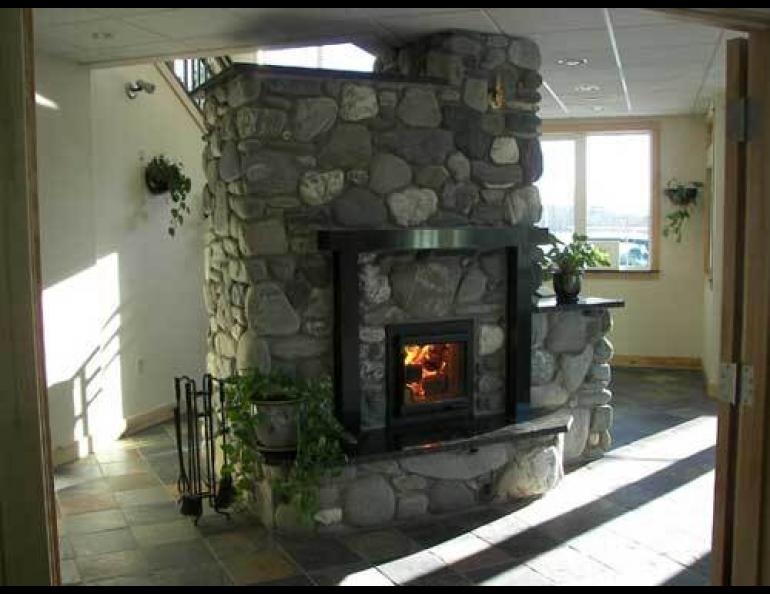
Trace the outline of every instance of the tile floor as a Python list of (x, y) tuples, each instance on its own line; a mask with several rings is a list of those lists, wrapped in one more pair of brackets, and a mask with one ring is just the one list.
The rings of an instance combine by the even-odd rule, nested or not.
[(527, 505), (496, 507), (401, 526), (354, 533), (335, 533), (306, 538), (271, 535), (245, 517), (236, 515), (230, 523), (210, 512), (203, 517), (198, 528), (177, 513), (175, 498), (176, 456), (170, 427), (159, 427), (118, 443), (114, 450), (59, 469), (56, 478), (63, 579), (68, 584), (105, 585), (474, 585), (635, 584), (701, 585), (707, 584), (716, 425), (713, 405), (706, 400), (700, 373), (683, 371), (616, 370), (614, 386), (616, 396), (615, 447), (605, 458), (571, 471), (557, 490)]

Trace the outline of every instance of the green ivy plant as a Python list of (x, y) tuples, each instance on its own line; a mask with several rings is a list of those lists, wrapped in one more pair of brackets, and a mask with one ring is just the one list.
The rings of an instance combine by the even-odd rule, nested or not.
[(225, 448), (229, 463), (221, 469), (222, 476), (230, 476), (241, 499), (249, 499), (254, 483), (264, 477), (263, 467), (264, 461), (255, 437), (254, 425), (261, 420), (256, 404), (260, 402), (297, 399), (301, 406), (296, 457), (283, 475), (274, 477), (272, 487), (281, 498), (295, 505), (305, 521), (310, 524), (319, 506), (319, 489), (324, 478), (336, 474), (347, 459), (342, 447), (344, 432), (334, 414), (332, 381), (327, 377), (309, 380), (298, 379), (276, 372), (265, 374), (255, 371), (228, 379), (226, 412), (230, 428), (228, 443)]
[(181, 162), (170, 160), (162, 154), (153, 158), (147, 165), (145, 171), (145, 180), (149, 190), (155, 194), (169, 193), (171, 199), (170, 222), (167, 230), (170, 236), (175, 236), (177, 229), (184, 224), (185, 216), (192, 213), (187, 201), (191, 190), (191, 179), (184, 174)]
[(680, 184), (677, 179), (673, 179), (668, 182), (663, 194), (677, 207), (672, 212), (666, 215), (666, 223), (663, 229), (663, 236), (667, 238), (673, 236), (677, 243), (681, 243), (683, 230), (685, 222), (691, 218), (691, 212), (697, 201), (703, 187), (703, 182), (691, 182), (688, 184)]
[(587, 236), (574, 233), (572, 242), (565, 244), (553, 235), (549, 237), (551, 246), (550, 250), (544, 254), (540, 262), (546, 272), (551, 274), (560, 273), (567, 275), (581, 272), (589, 268), (593, 268), (610, 266), (611, 262), (607, 254), (590, 243)]

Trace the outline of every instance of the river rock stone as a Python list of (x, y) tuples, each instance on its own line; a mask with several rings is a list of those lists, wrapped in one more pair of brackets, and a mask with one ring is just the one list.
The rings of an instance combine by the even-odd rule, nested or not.
[(387, 194), (405, 187), (411, 182), (412, 176), (412, 171), (408, 164), (401, 158), (389, 153), (379, 153), (374, 156), (371, 165), (369, 179), (369, 184), (371, 189), (380, 194)]
[(397, 114), (400, 120), (409, 126), (418, 127), (437, 127), (441, 122), (441, 113), (435, 93), (432, 89), (416, 87), (412, 87), (407, 89), (397, 109)]
[(293, 126), (294, 139), (300, 142), (310, 142), (318, 136), (330, 130), (336, 121), (338, 109), (336, 102), (332, 99), (327, 97), (299, 99), (296, 104)]
[(387, 302), (391, 296), (391, 289), (388, 276), (382, 273), (379, 267), (371, 265), (364, 265), (359, 274), (359, 283), (361, 287), (361, 292), (364, 299), (367, 303), (374, 305), (379, 305)]
[(418, 225), (424, 222), (436, 212), (438, 203), (438, 198), (433, 190), (427, 188), (423, 189), (414, 187), (409, 187), (401, 192), (397, 192), (389, 195), (387, 201), (391, 214), (398, 225), (405, 227)]
[(343, 513), (345, 522), (354, 526), (365, 527), (383, 524), (393, 519), (396, 509), (396, 500), (394, 492), (386, 480), (381, 475), (373, 475), (357, 479), (346, 491), (344, 498)]
[(449, 313), (460, 279), (461, 272), (458, 260), (449, 258), (438, 261), (415, 262), (395, 267), (391, 275), (391, 285), (394, 298), (399, 307), (418, 317), (435, 318), (444, 316)]
[(533, 184), (541, 178), (543, 171), (543, 159), (541, 145), (536, 137), (531, 139), (520, 139), (519, 143), (520, 155), (519, 162), (521, 166), (522, 176), (522, 182), (525, 184)]
[(485, 446), (474, 452), (449, 452), (418, 456), (402, 459), (401, 464), (402, 468), (412, 474), (433, 479), (460, 481), (472, 480), (480, 476), (498, 469), (505, 465), (507, 461), (505, 446), (501, 444)]
[(487, 277), (480, 269), (473, 267), (465, 275), (460, 285), (457, 295), (456, 301), (460, 304), (464, 304), (475, 303), (481, 300), (486, 291), (487, 285)]
[(258, 195), (294, 194), (296, 192), (300, 173), (300, 168), (295, 158), (291, 155), (275, 151), (263, 150), (255, 153), (249, 153), (243, 156), (242, 165), (245, 172), (246, 189), (248, 193)]
[(479, 200), (479, 190), (477, 186), (471, 182), (449, 182), (445, 185), (442, 193), (441, 204), (443, 208), (449, 210), (467, 215), (473, 208)]
[(277, 338), (272, 340), (270, 344), (270, 351), (273, 356), (289, 361), (297, 359), (301, 359), (317, 357), (325, 353), (329, 348), (329, 341), (308, 336), (300, 335), (295, 335), (284, 338)]
[(240, 154), (238, 151), (236, 143), (232, 141), (229, 141), (224, 144), (221, 157), (218, 162), (219, 172), (219, 176), (222, 181), (229, 183), (240, 178), (241, 174), (241, 169)]
[(429, 509), (431, 513), (445, 513), (468, 508), (473, 506), (476, 502), (475, 495), (464, 483), (455, 481), (438, 481), (429, 489)]
[(503, 500), (511, 498), (515, 499), (532, 497), (542, 495), (554, 488), (563, 477), (563, 470), (561, 456), (557, 447), (551, 446), (544, 448), (536, 448), (518, 455), (502, 474), (496, 485), (496, 497)]
[(401, 475), (399, 476), (395, 476), (392, 480), (393, 485), (399, 492), (422, 491), (426, 489), (428, 485), (427, 480), (421, 476), (415, 475)]
[(215, 337), (215, 347), (216, 351), (221, 357), (232, 358), (236, 355), (237, 344), (233, 337), (224, 333), (218, 333)]
[(439, 192), (449, 177), (449, 173), (445, 167), (436, 165), (423, 167), (417, 172), (415, 180), (418, 186), (429, 188)]
[(541, 385), (533, 385), (530, 389), (530, 406), (534, 409), (554, 409), (565, 405), (569, 399), (569, 394), (563, 386), (558, 376), (554, 381)]
[(572, 463), (580, 460), (586, 448), (590, 430), (591, 410), (581, 407), (572, 410), (573, 420), (570, 430), (566, 434), (564, 440), (564, 457), (565, 463)]
[(447, 160), (447, 167), (456, 181), (466, 181), (470, 179), (471, 171), (471, 164), (467, 157), (462, 152), (453, 152)]
[(522, 176), (521, 167), (515, 164), (507, 165), (495, 165), (482, 161), (472, 161), (472, 178), (482, 184), (485, 188), (494, 189), (503, 189), (510, 188), (522, 182)]
[(493, 141), (490, 153), (490, 157), (495, 164), (514, 164), (518, 162), (519, 158), (519, 153), (517, 141), (514, 137), (499, 136)]
[(537, 386), (550, 383), (556, 372), (557, 364), (556, 359), (553, 354), (545, 350), (539, 349), (533, 349), (531, 353), (531, 384)]
[(532, 319), (532, 347), (539, 347), (544, 344), (548, 331), (548, 314), (533, 314)]
[(582, 407), (590, 408), (607, 404), (611, 402), (612, 398), (612, 392), (606, 388), (603, 384), (587, 383), (581, 386), (577, 393), (577, 404)]
[(397, 519), (402, 520), (416, 518), (424, 515), (427, 511), (429, 503), (428, 496), (423, 493), (413, 492), (399, 495), (397, 502), (397, 508), (396, 515)]
[(541, 57), (538, 45), (532, 40), (525, 38), (517, 38), (512, 40), (508, 48), (508, 61), (518, 67), (535, 71), (539, 71), (541, 64)]
[(238, 110), (235, 117), (235, 123), (238, 134), (240, 138), (276, 139), (281, 137), (286, 127), (288, 117), (285, 111), (269, 108), (251, 108), (245, 107)]
[(594, 362), (601, 364), (605, 364), (610, 362), (614, 353), (614, 347), (607, 337), (604, 337), (594, 344)]
[(359, 338), (361, 342), (368, 343), (378, 343), (384, 341), (386, 336), (385, 330), (383, 327), (361, 326), (359, 329)]
[(582, 353), (576, 355), (568, 354), (563, 354), (561, 357), (560, 366), (564, 384), (567, 391), (571, 393), (576, 391), (583, 382), (590, 367), (593, 359), (593, 347), (589, 344)]
[(244, 225), (241, 237), (239, 239), (240, 250), (247, 256), (261, 256), (285, 254), (288, 250), (288, 245), (285, 228), (282, 222), (278, 219), (269, 219), (260, 221), (254, 221)]
[(247, 316), (250, 326), (258, 335), (267, 336), (282, 336), (294, 334), (300, 329), (300, 319), (280, 286), (272, 282), (266, 282), (251, 286), (247, 293), (246, 304)]
[(347, 190), (337, 199), (332, 202), (332, 209), (335, 220), (342, 226), (357, 228), (374, 228), (384, 225), (388, 218), (388, 212), (382, 200), (367, 189), (358, 187), (352, 187)]
[(476, 111), (483, 113), (487, 111), (489, 104), (489, 93), (487, 80), (478, 78), (466, 78), (463, 90), (463, 101), (467, 106)]
[(344, 120), (353, 122), (375, 117), (379, 110), (376, 92), (372, 87), (364, 85), (350, 84), (344, 84), (342, 90), (340, 112), (340, 117)]
[(594, 408), (592, 414), (590, 427), (590, 431), (596, 433), (607, 431), (612, 427), (614, 414), (613, 411), (613, 407), (608, 405), (602, 405)]
[(266, 341), (258, 335), (254, 329), (249, 329), (242, 334), (238, 342), (236, 357), (236, 366), (239, 372), (243, 372), (255, 369), (262, 373), (269, 373), (271, 365), (270, 353), (268, 345)]
[(552, 315), (550, 322), (550, 328), (546, 342), (547, 349), (554, 353), (566, 353), (575, 354), (582, 353), (585, 348), (588, 341), (586, 317), (579, 312), (560, 312)]
[(601, 382), (605, 384), (609, 383), (611, 379), (611, 368), (609, 364), (600, 364), (594, 363), (590, 368), (588, 376), (589, 380)]
[(251, 76), (239, 76), (230, 80), (226, 85), (227, 102), (232, 109), (253, 101), (259, 97), (261, 89), (261, 79)]
[(398, 155), (415, 165), (419, 166), (443, 164), (447, 156), (454, 148), (453, 134), (449, 130), (439, 129), (400, 129), (380, 134), (379, 141), (380, 147)]
[(367, 169), (372, 155), (372, 145), (370, 132), (365, 126), (358, 124), (340, 124), (334, 129), (328, 142), (321, 151), (319, 155), (319, 161), (324, 167), (347, 169)]
[(342, 192), (344, 185), (344, 172), (340, 169), (322, 172), (318, 171), (309, 171), (303, 174), (299, 183), (299, 192), (301, 197), (308, 205), (315, 206), (321, 205), (327, 203)]
[(493, 354), (498, 351), (503, 347), (505, 336), (503, 329), (499, 325), (482, 324), (480, 329), (479, 342), (479, 355), (484, 356)]

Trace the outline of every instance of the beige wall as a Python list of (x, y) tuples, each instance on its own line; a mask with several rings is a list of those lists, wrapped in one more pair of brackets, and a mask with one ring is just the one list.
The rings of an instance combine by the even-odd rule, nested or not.
[[(63, 461), (113, 440), (131, 421), (172, 404), (172, 377), (178, 374), (200, 375), (204, 371), (206, 318), (202, 301), (202, 221), (199, 208), (203, 177), (200, 163), (201, 131), (153, 66), (137, 66), (93, 71), (58, 59), (38, 55), (38, 92), (57, 107), (38, 107), (38, 137), (45, 328), (52, 431), (56, 460)], [(151, 197), (143, 187), (143, 162), (160, 152), (181, 160), (192, 179), (194, 212), (177, 238), (167, 236), (168, 210), (165, 197)], [(122, 89), (125, 83), (140, 78), (156, 83), (156, 93), (129, 100)]]
[[(672, 239), (660, 238), (660, 274), (630, 278), (603, 279), (594, 277), (586, 279), (583, 291), (585, 295), (625, 299), (626, 308), (614, 312), (614, 327), (611, 337), (617, 354), (652, 357), (679, 357), (700, 358), (703, 354), (704, 325), (703, 318), (704, 249), (703, 242), (703, 220), (702, 206), (696, 210), (692, 219), (686, 223), (681, 244)], [(673, 176), (683, 182), (704, 180), (706, 165), (706, 122), (701, 116), (656, 117), (660, 127), (660, 182), (662, 188)], [(662, 222), (672, 206), (662, 196), (654, 196), (662, 205), (660, 215)], [(618, 200), (622, 199), (623, 188), (618, 188)]]

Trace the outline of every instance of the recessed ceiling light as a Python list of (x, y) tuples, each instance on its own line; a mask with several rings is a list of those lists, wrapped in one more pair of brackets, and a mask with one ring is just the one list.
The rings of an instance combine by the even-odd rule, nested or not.
[(561, 66), (574, 67), (582, 66), (588, 64), (588, 59), (584, 57), (566, 57), (562, 58), (556, 59), (556, 64)]
[(604, 111), (604, 107), (599, 105), (596, 105), (592, 107), (592, 110), (595, 112), (600, 112)]
[(574, 90), (579, 93), (594, 93), (599, 92), (601, 89), (600, 85), (584, 83), (578, 85), (574, 87)]
[(94, 40), (98, 41), (105, 40), (109, 40), (113, 38), (114, 34), (108, 31), (99, 31), (95, 32), (92, 32), (91, 37)]

